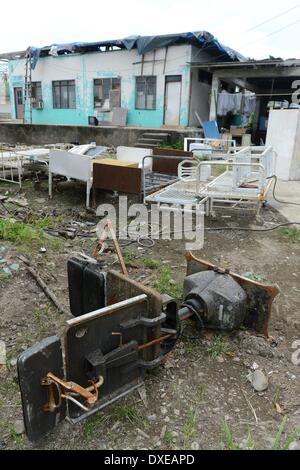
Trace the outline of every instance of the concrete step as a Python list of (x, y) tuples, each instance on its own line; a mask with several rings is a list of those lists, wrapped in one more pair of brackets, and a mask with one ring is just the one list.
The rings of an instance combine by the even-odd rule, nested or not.
[(149, 144), (156, 143), (162, 143), (166, 141), (164, 139), (160, 139), (144, 138), (139, 138), (138, 141), (138, 143), (151, 143)]
[(166, 138), (166, 140), (169, 136), (169, 134), (168, 133), (158, 132), (145, 132), (143, 135), (143, 137), (156, 138)]

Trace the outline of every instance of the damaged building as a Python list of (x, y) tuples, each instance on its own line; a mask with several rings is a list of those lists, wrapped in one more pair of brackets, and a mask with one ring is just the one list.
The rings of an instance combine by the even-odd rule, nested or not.
[[(1, 55), (2, 59), (8, 60), (12, 119), (35, 124), (51, 124), (84, 125), (95, 122), (92, 118), (96, 118), (99, 123), (109, 124), (120, 123), (124, 125), (158, 128), (162, 126), (199, 126), (199, 118), (205, 121), (209, 116), (209, 96), (211, 87), (206, 75), (192, 69), (189, 64), (193, 62), (218, 62), (219, 60), (231, 62), (245, 60), (240, 54), (223, 45), (209, 33), (201, 31), (159, 36), (134, 36), (121, 40), (55, 45), (39, 49), (33, 48), (26, 51)], [(31, 101), (26, 95), (26, 86), (30, 82)], [(24, 73), (28, 60), (30, 63), (28, 77)], [(112, 113), (115, 108), (125, 110), (118, 113)]]

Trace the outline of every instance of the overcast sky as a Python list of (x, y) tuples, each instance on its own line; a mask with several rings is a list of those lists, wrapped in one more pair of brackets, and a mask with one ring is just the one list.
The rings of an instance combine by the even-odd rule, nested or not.
[[(111, 1), (89, 0), (85, 2), (60, 0), (45, 2), (41, 0), (10, 1), (1, 3), (0, 24), (0, 53), (27, 49), (28, 45), (40, 47), (54, 43), (83, 42), (122, 38), (131, 35), (150, 35), (205, 30), (210, 32), (223, 43), (252, 58), (265, 58), (269, 56), (288, 58), (300, 58), (300, 4), (296, 0), (274, 1), (266, 0), (229, 0), (225, 2), (214, 0), (115, 0)], [(277, 16), (278, 17), (264, 24), (260, 24)], [(284, 14), (287, 9), (294, 9)], [(281, 32), (274, 33), (283, 28)]]

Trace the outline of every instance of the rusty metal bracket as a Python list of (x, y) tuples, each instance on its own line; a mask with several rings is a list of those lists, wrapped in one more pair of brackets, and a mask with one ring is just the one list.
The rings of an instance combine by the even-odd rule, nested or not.
[[(91, 386), (87, 388), (84, 388), (77, 384), (71, 381), (67, 382), (59, 378), (50, 372), (41, 381), (41, 385), (48, 387), (48, 402), (43, 407), (43, 411), (48, 412), (53, 412), (62, 405), (62, 399), (70, 400), (77, 405), (77, 406), (85, 411), (89, 411), (94, 406), (98, 399), (99, 393), (99, 388), (103, 385), (104, 381), (103, 376), (99, 377), (98, 382), (94, 382), (90, 381)], [(80, 397), (86, 399), (85, 406), (74, 397)], [(58, 395), (58, 401), (55, 400), (55, 387)]]
[(124, 260), (122, 253), (113, 228), (112, 222), (109, 219), (107, 223), (105, 226), (102, 234), (93, 253), (93, 257), (97, 260), (99, 261), (99, 255), (102, 254), (106, 246), (105, 245), (105, 241), (107, 238), (109, 233), (110, 233), (113, 241), (118, 258), (121, 268), (122, 273), (127, 277), (129, 276)]
[(143, 326), (147, 328), (151, 328), (157, 326), (158, 326), (163, 323), (166, 319), (166, 316), (163, 312), (160, 316), (152, 318), (149, 318), (141, 317), (131, 320), (120, 323), (120, 327), (122, 330), (126, 330), (131, 328), (135, 328), (137, 326)]

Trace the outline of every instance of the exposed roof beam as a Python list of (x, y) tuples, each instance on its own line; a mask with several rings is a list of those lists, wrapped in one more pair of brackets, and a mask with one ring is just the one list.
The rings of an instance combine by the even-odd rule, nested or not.
[(275, 78), (280, 77), (284, 78), (291, 77), (300, 77), (300, 65), (299, 67), (287, 68), (280, 68), (276, 67), (256, 69), (239, 68), (238, 70), (235, 69), (231, 70), (219, 69), (213, 72), (221, 79), (224, 78), (240, 79), (247, 78)]

